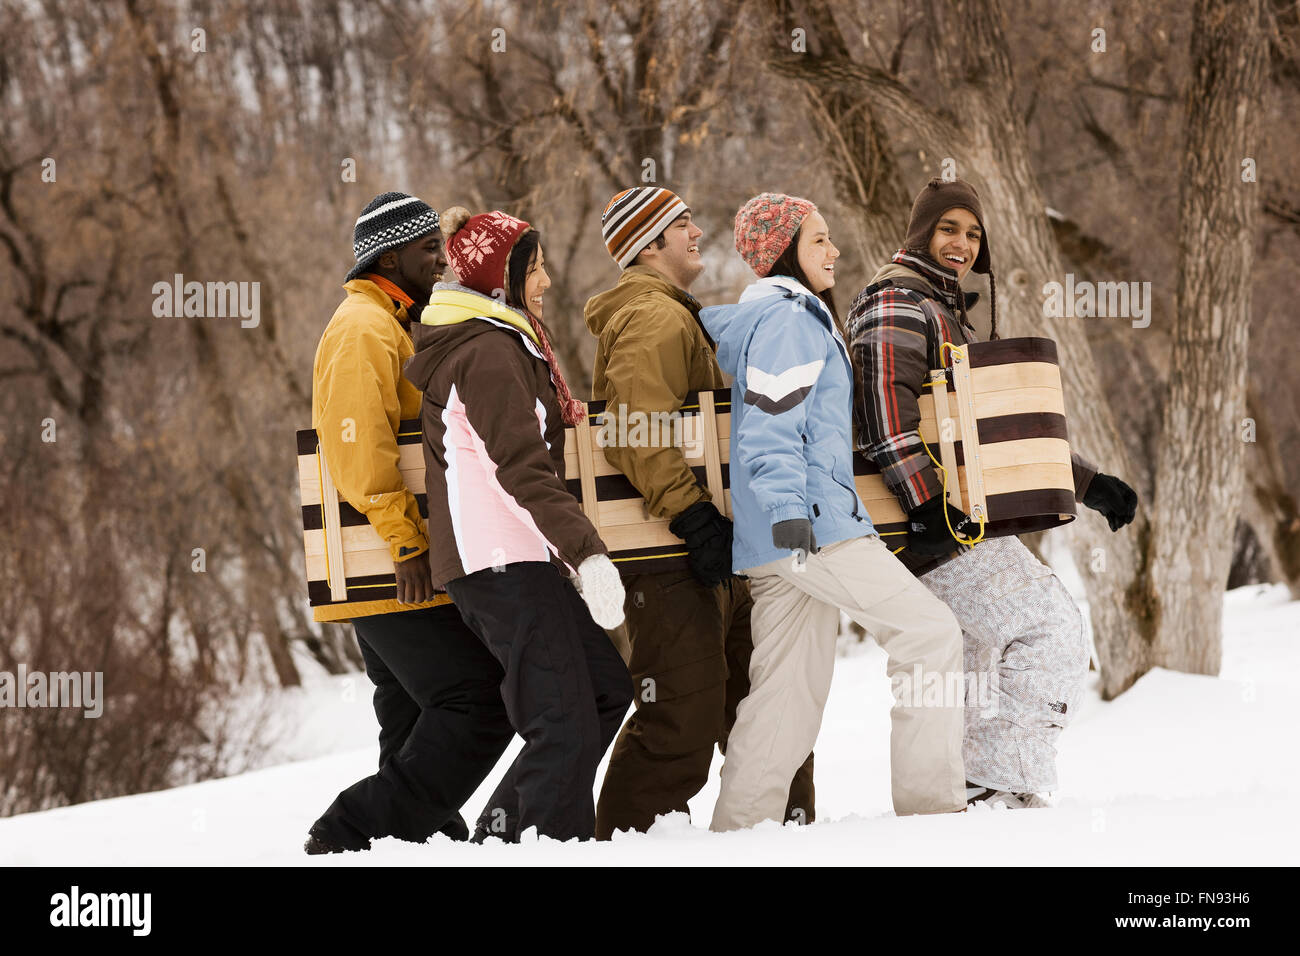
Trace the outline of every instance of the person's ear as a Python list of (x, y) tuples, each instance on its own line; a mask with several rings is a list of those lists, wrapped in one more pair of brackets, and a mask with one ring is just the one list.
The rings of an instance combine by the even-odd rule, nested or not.
[(384, 269), (392, 270), (397, 268), (398, 264), (398, 259), (395, 252), (389, 250), (381, 253), (377, 264)]

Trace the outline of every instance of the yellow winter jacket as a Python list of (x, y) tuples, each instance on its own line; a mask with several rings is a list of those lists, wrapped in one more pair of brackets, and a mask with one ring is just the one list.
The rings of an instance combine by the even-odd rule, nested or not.
[[(359, 277), (344, 284), (348, 296), (339, 306), (322, 335), (314, 360), (312, 421), (338, 492), (353, 508), (365, 515), (376, 532), (387, 542), (394, 561), (415, 556), (428, 550), (427, 532), (414, 495), (406, 488), (398, 467), (399, 455), (397, 436), (400, 420), (420, 418), (423, 394), (402, 375), (402, 366), (415, 352), (406, 324), (406, 306), (397, 303), (373, 281)], [(340, 621), (368, 615), (406, 611), (448, 603), (450, 599), (444, 593), (421, 605), (404, 605), (393, 599), (353, 602), (314, 608), (316, 621)]]

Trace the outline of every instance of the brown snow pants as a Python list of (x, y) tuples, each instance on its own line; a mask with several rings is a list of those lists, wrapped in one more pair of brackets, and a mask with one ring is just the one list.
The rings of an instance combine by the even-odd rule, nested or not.
[[(713, 589), (702, 586), (689, 571), (635, 574), (625, 578), (627, 630), (631, 645), (629, 669), (633, 679), (635, 709), (615, 741), (597, 805), (596, 838), (609, 839), (616, 830), (647, 831), (658, 815), (675, 811), (688, 812), (688, 801), (707, 781), (715, 743), (724, 751), (739, 701), (749, 692), (749, 664), (753, 649), (750, 628), (751, 599), (747, 582), (734, 576)], [(785, 817), (805, 824), (814, 820), (813, 754), (809, 753), (791, 781)]]

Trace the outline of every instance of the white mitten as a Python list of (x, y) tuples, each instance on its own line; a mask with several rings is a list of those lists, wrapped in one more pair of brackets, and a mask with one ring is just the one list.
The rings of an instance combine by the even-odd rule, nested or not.
[(611, 630), (623, 623), (625, 593), (618, 570), (606, 554), (595, 554), (584, 559), (577, 568), (579, 591), (594, 621), (605, 630)]

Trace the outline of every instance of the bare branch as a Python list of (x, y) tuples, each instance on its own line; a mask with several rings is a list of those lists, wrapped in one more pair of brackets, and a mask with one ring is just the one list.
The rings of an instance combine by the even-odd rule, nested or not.
[(1262, 210), (1264, 214), (1280, 222), (1290, 225), (1300, 231), (1300, 206), (1280, 196), (1275, 194), (1265, 196), (1263, 201)]
[[(81, 278), (62, 282), (57, 289), (53, 305), (50, 313), (52, 322), (60, 325), (60, 314), (65, 296), (70, 292), (78, 288), (89, 287), (95, 285), (92, 280)], [(76, 325), (76, 319), (61, 323), (69, 326)]]
[(909, 127), (925, 140), (932, 143), (948, 143), (961, 139), (961, 126), (950, 114), (931, 108), (907, 87), (885, 71), (839, 58), (805, 56), (780, 56), (769, 58), (766, 65), (775, 73), (792, 79), (814, 82), (817, 86), (840, 89), (851, 95), (869, 96), (875, 109), (904, 126)]
[(1150, 98), (1165, 102), (1175, 102), (1179, 99), (1178, 95), (1142, 89), (1138, 87), (1113, 82), (1094, 77), (1089, 77), (1088, 85), (1111, 91), (1124, 93), (1130, 95)]

